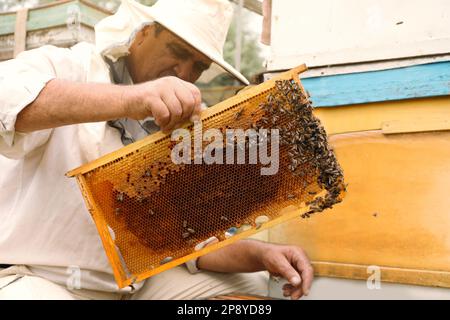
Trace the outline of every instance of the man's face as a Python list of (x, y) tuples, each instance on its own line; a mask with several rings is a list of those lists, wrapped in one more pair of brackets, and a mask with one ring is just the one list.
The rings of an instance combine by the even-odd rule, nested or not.
[(205, 70), (209, 68), (211, 60), (195, 49), (177, 36), (164, 28), (158, 33), (155, 32), (156, 25), (151, 25), (146, 27), (137, 34), (135, 39), (130, 48), (130, 54), (126, 59), (127, 66), (134, 83), (139, 83), (167, 76), (175, 76), (181, 79), (192, 83), (196, 81)]

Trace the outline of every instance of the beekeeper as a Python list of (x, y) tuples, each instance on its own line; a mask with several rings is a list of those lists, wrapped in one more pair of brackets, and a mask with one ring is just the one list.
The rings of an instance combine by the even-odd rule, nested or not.
[(231, 4), (224, 0), (182, 0), (160, 1), (150, 8), (131, 0), (123, 0), (117, 13), (99, 22), (96, 27), (96, 46), (82, 42), (69, 49), (46, 46), (21, 53), (18, 58), (0, 63), (0, 299), (17, 298), (77, 299), (82, 298), (107, 299), (184, 299), (201, 298), (235, 291), (263, 295), (268, 295), (268, 274), (285, 277), (290, 282), (283, 287), (285, 295), (295, 299), (309, 292), (313, 276), (312, 267), (303, 251), (299, 247), (278, 245), (251, 240), (244, 240), (123, 289), (117, 287), (99, 236), (74, 179), (67, 179), (64, 173), (158, 130), (170, 131), (187, 120), (197, 118), (201, 111), (201, 92), (193, 84), (210, 65), (215, 63), (243, 82), (248, 83), (242, 75), (222, 59), (222, 50), (232, 14)]

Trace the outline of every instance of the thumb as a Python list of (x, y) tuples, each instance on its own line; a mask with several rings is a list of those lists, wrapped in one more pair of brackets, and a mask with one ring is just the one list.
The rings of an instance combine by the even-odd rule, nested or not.
[(283, 257), (283, 259), (278, 260), (278, 267), (277, 265), (278, 272), (282, 277), (288, 280), (290, 284), (296, 287), (300, 285), (302, 281), (300, 276), (298, 272), (294, 269), (285, 257)]

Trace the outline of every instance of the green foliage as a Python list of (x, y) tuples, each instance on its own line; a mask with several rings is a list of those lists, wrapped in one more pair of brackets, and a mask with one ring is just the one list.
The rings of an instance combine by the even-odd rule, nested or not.
[[(243, 23), (242, 30), (241, 72), (247, 79), (251, 79), (252, 76), (262, 71), (263, 71), (263, 59), (260, 54), (260, 49), (258, 45), (258, 35), (251, 31), (246, 23)], [(224, 59), (231, 64), (235, 66), (235, 52), (236, 44), (235, 40), (236, 32), (236, 20), (234, 18), (229, 30), (224, 48)], [(225, 84), (231, 84), (228, 79)], [(245, 22), (246, 14), (243, 15)]]

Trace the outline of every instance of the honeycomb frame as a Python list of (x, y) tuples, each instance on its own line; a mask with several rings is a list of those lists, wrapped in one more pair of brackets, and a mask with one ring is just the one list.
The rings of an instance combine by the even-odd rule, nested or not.
[[(315, 212), (319, 212), (342, 200), (345, 194), (345, 187), (343, 179), (339, 179), (332, 194), (322, 184), (317, 182), (320, 171), (308, 177), (291, 178), (304, 186), (300, 191), (299, 185), (280, 200), (280, 188), (285, 196), (289, 186), (286, 181), (287, 171), (276, 182), (277, 202), (274, 193), (260, 192), (260, 197), (252, 202), (253, 206), (244, 213), (233, 213), (233, 219), (220, 212), (220, 220), (216, 215), (213, 219), (222, 221), (210, 223), (208, 232), (199, 231), (204, 221), (211, 221), (205, 212), (194, 222), (195, 230), (188, 221), (192, 216), (173, 213), (185, 205), (171, 195), (183, 195), (183, 188), (171, 188), (169, 183), (173, 177), (190, 174), (190, 180), (202, 175), (202, 171), (189, 171), (186, 164), (175, 166), (163, 163), (162, 155), (166, 156), (173, 145), (169, 134), (158, 132), (143, 139), (104, 156), (67, 173), (67, 177), (76, 177), (83, 197), (95, 223), (114, 274), (118, 287), (122, 288), (243, 239), (261, 231), (299, 216), (306, 217)], [(301, 84), (299, 74), (306, 70), (306, 65), (301, 65), (255, 87), (247, 88), (240, 93), (204, 111), (200, 117), (205, 128), (216, 128), (219, 124), (222, 128), (235, 121), (234, 127), (242, 128), (244, 120), (248, 122), (246, 129), (255, 125), (254, 119), (260, 110), (254, 101), (265, 99), (270, 92), (274, 92), (278, 82), (287, 80), (297, 84), (303, 96), (309, 98)], [(199, 195), (206, 194), (223, 200), (225, 191), (219, 187), (214, 195), (214, 181), (208, 184), (211, 178), (191, 183), (198, 189), (203, 185), (211, 187)], [(195, 250), (195, 245), (215, 235), (220, 241), (199, 250)], [(337, 165), (331, 150), (327, 149), (327, 161)], [(262, 201), (267, 193), (269, 204), (265, 207), (258, 206), (258, 201)], [(204, 201), (200, 198), (206, 209), (213, 199), (208, 198)], [(322, 127), (321, 135), (327, 148), (326, 135)], [(227, 231), (233, 228), (237, 232), (227, 237)], [(270, 188), (273, 181), (260, 180)], [(238, 186), (232, 186), (231, 194), (235, 196)], [(244, 183), (250, 179), (235, 178), (248, 188)], [(184, 127), (192, 131), (194, 126), (187, 123)], [(227, 170), (225, 165), (207, 165), (208, 166), (225, 166), (216, 170)], [(238, 173), (250, 171), (241, 166)], [(263, 221), (257, 222), (255, 218), (266, 217)], [(205, 169), (210, 176), (214, 176), (210, 169)], [(288, 167), (286, 160), (283, 164), (283, 168)], [(173, 239), (170, 244), (165, 237)], [(169, 206), (175, 207), (172, 211), (168, 210)], [(187, 212), (192, 203), (188, 203)], [(162, 199), (155, 202), (160, 195)], [(179, 237), (173, 235), (178, 231)], [(164, 192), (158, 192), (165, 187)]]

